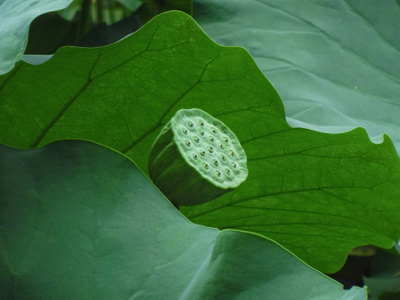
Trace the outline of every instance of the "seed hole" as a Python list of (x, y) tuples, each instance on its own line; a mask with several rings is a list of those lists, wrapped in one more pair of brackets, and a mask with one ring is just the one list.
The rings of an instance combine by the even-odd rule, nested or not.
[(194, 136), (193, 139), (196, 143), (199, 143), (200, 140), (199, 139), (197, 136)]
[(216, 139), (212, 136), (209, 136), (209, 140), (212, 142), (216, 141), (214, 140)]
[(199, 125), (203, 127), (204, 127), (204, 122), (202, 121), (200, 121)]
[(214, 159), (213, 162), (214, 165), (217, 166), (219, 165), (219, 162), (218, 161)]
[(209, 169), (209, 165), (207, 164), (205, 164), (203, 165), (205, 169)]
[(221, 155), (221, 157), (222, 161), (226, 161), (226, 157), (223, 155)]
[(237, 156), (236, 155), (236, 153), (232, 150), (230, 150), (230, 155), (233, 157)]
[(216, 174), (219, 178), (221, 175), (220, 171), (216, 171)]
[(237, 164), (234, 162), (232, 162), (232, 167), (236, 169), (237, 168)]
[(193, 157), (196, 161), (198, 159), (198, 155), (197, 154), (193, 154)]
[(221, 144), (219, 145), (220, 149), (222, 149), (223, 151), (224, 147), (222, 144)]
[(205, 156), (206, 153), (203, 149), (200, 153), (201, 156)]
[(182, 131), (186, 136), (188, 132), (187, 129), (183, 128)]
[(228, 138), (224, 138), (224, 141), (227, 145), (229, 142)]
[(209, 146), (208, 147), (208, 151), (211, 153), (215, 152), (214, 151), (213, 147)]
[(230, 176), (231, 172), (229, 169), (225, 169), (225, 170), (228, 176), (229, 174)]
[(203, 136), (204, 136), (205, 132), (204, 134), (204, 131), (200, 131), (200, 135)]
[(190, 147), (191, 145), (190, 141), (186, 140), (185, 143), (187, 147)]
[(189, 122), (188, 125), (190, 128), (193, 128), (194, 125), (193, 122)]

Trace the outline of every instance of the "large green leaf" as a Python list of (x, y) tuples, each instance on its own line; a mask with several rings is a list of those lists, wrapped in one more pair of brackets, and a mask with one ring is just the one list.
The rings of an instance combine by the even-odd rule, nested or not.
[(247, 1), (235, 0), (195, 0), (195, 19), (210, 37), (221, 44), (228, 45), (243, 46), (250, 52), (261, 69), (277, 90), (282, 98), (287, 112), (288, 120), (293, 126), (303, 127), (326, 132), (342, 132), (358, 126), (365, 127), (373, 141), (382, 141), (382, 133), (390, 134), (400, 154), (400, 108), (399, 104), (400, 76), (400, 2), (395, 0), (379, 1), (348, 0), (344, 1), (251, 0)]
[(255, 236), (233, 231), (221, 231), (193, 224), (181, 215), (130, 160), (104, 147), (84, 141), (61, 141), (39, 149), (21, 150), (0, 146), (0, 286), (2, 299), (215, 299), (310, 299), (366, 299), (366, 289), (356, 288), (347, 292), (337, 283), (306, 265), (282, 248), (271, 241)]
[(217, 117), (233, 130), (242, 143), (248, 157), (249, 177), (240, 188), (210, 203), (182, 210), (193, 221), (211, 226), (252, 231), (274, 239), (312, 265), (327, 272), (335, 272), (343, 263), (347, 254), (353, 247), (368, 244), (389, 248), (399, 236), (400, 226), (400, 177), (398, 155), (389, 139), (378, 145), (372, 144), (362, 128), (339, 136), (291, 128), (287, 125), (283, 108), (280, 98), (244, 49), (219, 46), (209, 39), (189, 16), (178, 12), (170, 12), (158, 16), (137, 32), (115, 44), (104, 47), (89, 49), (66, 47), (57, 52), (53, 58), (44, 64), (37, 66), (20, 63), (16, 71), (0, 78), (0, 141), (8, 145), (25, 148), (40, 146), (59, 139), (77, 138), (93, 140), (125, 153), (134, 160), (142, 170), (146, 172), (147, 158), (152, 144), (162, 127), (178, 109), (197, 107)]
[(19, 61), (23, 54), (27, 44), (29, 25), (36, 17), (47, 12), (61, 9), (67, 7), (73, 0), (43, 0), (39, 1), (35, 0), (6, 0), (0, 4), (0, 74), (4, 74), (11, 70), (16, 62)]

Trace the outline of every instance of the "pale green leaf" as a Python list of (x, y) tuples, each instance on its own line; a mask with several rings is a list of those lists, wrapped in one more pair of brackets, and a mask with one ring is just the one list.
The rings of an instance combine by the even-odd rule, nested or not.
[(306, 265), (274, 242), (256, 236), (234, 231), (221, 231), (193, 224), (181, 215), (130, 160), (104, 147), (84, 141), (61, 141), (39, 149), (21, 150), (0, 146), (0, 287), (2, 299), (66, 299), (104, 299), (108, 300), (145, 299), (328, 299), (336, 300), (356, 293), (359, 300), (366, 299), (366, 289), (354, 288), (348, 292), (343, 290), (341, 285)]
[(29, 27), (30, 23), (38, 16), (47, 12), (61, 9), (67, 7), (73, 0), (42, 0), (38, 1), (32, 0), (6, 0), (0, 4), (0, 74), (4, 74), (10, 71), (21, 58), (25, 50), (27, 43)]
[(347, 0), (343, 1), (295, 0), (223, 0), (219, 1), (207, 0), (195, 0), (195, 19), (210, 37), (219, 43), (232, 46), (243, 46), (251, 53), (258, 65), (280, 94), (284, 103), (289, 123), (293, 126), (302, 127), (325, 132), (343, 132), (359, 126), (364, 127), (375, 142), (381, 142), (383, 133), (389, 134), (400, 154), (400, 107), (399, 102), (400, 80), (400, 3), (394, 0), (380, 1)]

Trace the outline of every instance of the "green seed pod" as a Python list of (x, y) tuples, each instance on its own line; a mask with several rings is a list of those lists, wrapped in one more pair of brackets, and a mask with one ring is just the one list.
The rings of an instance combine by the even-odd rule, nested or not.
[(176, 205), (190, 206), (208, 202), (237, 187), (246, 180), (248, 173), (246, 155), (237, 138), (231, 130), (223, 123), (200, 109), (180, 109), (164, 127), (152, 146), (148, 162), (149, 173), (154, 183), (167, 197), (170, 201)]

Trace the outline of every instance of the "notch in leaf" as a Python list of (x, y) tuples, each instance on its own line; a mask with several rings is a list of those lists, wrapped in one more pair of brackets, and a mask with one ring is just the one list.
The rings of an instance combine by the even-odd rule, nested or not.
[(246, 155), (237, 137), (224, 123), (200, 109), (180, 109), (165, 126), (153, 144), (149, 157), (148, 166), (150, 176), (154, 183), (174, 205), (190, 206), (204, 203), (212, 200), (236, 188), (247, 179), (248, 173)]

